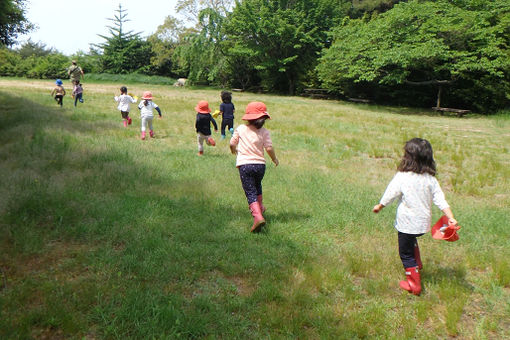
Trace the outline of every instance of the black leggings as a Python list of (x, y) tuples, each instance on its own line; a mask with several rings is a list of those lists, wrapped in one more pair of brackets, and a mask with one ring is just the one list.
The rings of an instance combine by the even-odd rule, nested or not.
[(262, 194), (262, 180), (264, 176), (265, 172), (265, 164), (247, 164), (239, 166), (239, 170), (241, 182), (247, 198), (248, 204), (250, 204), (257, 201), (257, 196)]
[(63, 95), (55, 95), (55, 98), (54, 98), (57, 102), (57, 104), (62, 106), (63, 104)]
[(416, 267), (417, 265), (414, 252), (415, 244), (417, 245), (417, 238), (424, 234), (409, 234), (398, 232), (398, 236), (399, 254), (404, 268)]
[(221, 128), (221, 135), (225, 136), (225, 129), (228, 125), (229, 130), (231, 128), (233, 128), (233, 118), (224, 118), (222, 119)]

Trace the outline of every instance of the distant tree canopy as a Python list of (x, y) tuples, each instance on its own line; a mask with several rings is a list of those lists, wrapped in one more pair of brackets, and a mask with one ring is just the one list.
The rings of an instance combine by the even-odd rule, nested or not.
[[(317, 70), (324, 87), (348, 96), (365, 96), (388, 102), (431, 106), (438, 84), (446, 82), (444, 104), (476, 109), (481, 111), (492, 110), (508, 105), (510, 90), (510, 1), (440, 0), (435, 1), (411, 1), (398, 4), (391, 10), (368, 19), (344, 20), (343, 24), (334, 30), (332, 46), (324, 51)], [(421, 88), (412, 87), (421, 83), (425, 86)]]
[(16, 43), (17, 38), (19, 34), (27, 33), (33, 29), (34, 29), (34, 25), (28, 21), (25, 15), (24, 0), (0, 0), (0, 45), (11, 46)]
[[(135, 72), (175, 77), (187, 77), (190, 83), (290, 94), (299, 93), (310, 87), (324, 89), (339, 97), (365, 98), (381, 103), (427, 107), (434, 106), (440, 93), (442, 106), (471, 109), (486, 113), (510, 107), (510, 0), (490, 1), (478, 0), (177, 0), (178, 13), (193, 21), (194, 27), (186, 27), (177, 18), (167, 17), (154, 34), (146, 38), (125, 29), (128, 13), (119, 5), (107, 35), (102, 35), (104, 42), (93, 46), (88, 53), (79, 53), (75, 57), (86, 72), (127, 73)], [(0, 75), (23, 75), (31, 77), (56, 77), (65, 71), (69, 58), (30, 41), (18, 50), (0, 47)], [(0, 1), (0, 6), (10, 3), (22, 12), (22, 0)], [(28, 28), (26, 21), (18, 20), (21, 31)], [(2, 10), (0, 24), (5, 16)], [(2, 34), (8, 32), (0, 26)]]

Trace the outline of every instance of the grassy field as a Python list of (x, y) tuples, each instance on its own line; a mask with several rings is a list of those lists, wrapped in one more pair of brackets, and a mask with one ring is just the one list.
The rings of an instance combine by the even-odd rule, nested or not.
[[(472, 115), (461, 119), (413, 109), (383, 107), (291, 97), (234, 93), (237, 125), (248, 101), (264, 100), (273, 119), (267, 122), (281, 166), (275, 167), (268, 162), (264, 184), (267, 226), (262, 234), (250, 235), (251, 218), (227, 140), (206, 148), (204, 157), (197, 157), (194, 107), (198, 100), (208, 100), (214, 110), (219, 106), (219, 90), (193, 90), (160, 85), (129, 85), (129, 92), (138, 94), (151, 89), (164, 118), (155, 122), (156, 139), (139, 140), (139, 116), (133, 111), (133, 125), (124, 128), (113, 98), (121, 84), (85, 84), (84, 103), (74, 108), (68, 95), (60, 109), (49, 95), (53, 82), (0, 78), (0, 339), (166, 339), (181, 338), (234, 339), (447, 339), (510, 339), (510, 152), (510, 120), (508, 116), (487, 117)], [(423, 294), (418, 298), (399, 289), (397, 282), (405, 277), (397, 250), (397, 235), (392, 226), (395, 204), (376, 215), (371, 212), (395, 172), (405, 141), (413, 137), (427, 138), (433, 145), (438, 166), (438, 178), (461, 228), (459, 242), (451, 243), (433, 240), (428, 234), (421, 237)], [(441, 216), (435, 208), (433, 219)]]

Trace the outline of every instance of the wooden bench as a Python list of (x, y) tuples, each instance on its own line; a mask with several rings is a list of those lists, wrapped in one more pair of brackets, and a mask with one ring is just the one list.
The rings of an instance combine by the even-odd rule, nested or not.
[(360, 103), (365, 103), (367, 104), (372, 102), (371, 100), (359, 98), (348, 98), (348, 101)]
[(439, 113), (444, 116), (444, 112), (451, 112), (456, 113), (458, 117), (462, 117), (463, 115), (468, 113), (472, 111), (468, 110), (458, 109), (452, 108), (434, 107), (431, 108), (435, 111), (441, 112)]
[(312, 98), (321, 99), (326, 99), (330, 98), (329, 90), (324, 89), (320, 89), (308, 88), (303, 90), (303, 96)]

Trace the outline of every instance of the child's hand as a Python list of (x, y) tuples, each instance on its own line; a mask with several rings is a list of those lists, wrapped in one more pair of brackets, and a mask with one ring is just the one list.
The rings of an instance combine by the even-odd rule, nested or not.
[(380, 212), (384, 207), (384, 205), (380, 204), (378, 204), (373, 207), (373, 212), (376, 213)]
[(273, 162), (277, 168), (278, 164), (279, 166), (279, 161), (276, 157), (273, 161)]
[(163, 119), (161, 118), (163, 117), (158, 115), (158, 119)]
[(448, 221), (449, 225), (457, 226), (458, 224), (457, 220), (454, 218), (449, 218)]

